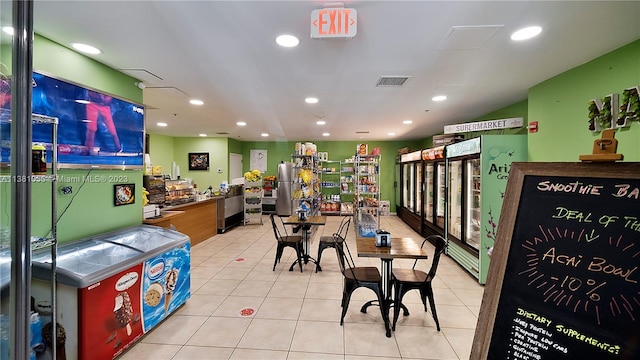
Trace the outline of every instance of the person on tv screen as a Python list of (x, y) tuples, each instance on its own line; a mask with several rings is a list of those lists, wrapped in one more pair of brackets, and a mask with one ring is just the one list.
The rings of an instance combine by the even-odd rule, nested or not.
[(95, 135), (98, 128), (98, 119), (101, 118), (113, 140), (115, 147), (115, 152), (121, 152), (122, 148), (114, 123), (111, 112), (111, 106), (112, 97), (108, 95), (102, 94), (92, 91), (88, 91), (88, 98), (89, 102), (86, 107), (87, 125), (85, 140), (85, 146), (90, 154), (95, 154), (94, 145)]

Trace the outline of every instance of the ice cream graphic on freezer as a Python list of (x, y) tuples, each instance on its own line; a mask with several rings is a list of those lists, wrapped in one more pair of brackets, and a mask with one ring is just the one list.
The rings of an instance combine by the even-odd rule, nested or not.
[(165, 302), (164, 306), (165, 314), (167, 313), (171, 300), (173, 293), (175, 290), (177, 282), (179, 272), (177, 268), (173, 268), (166, 272), (165, 279)]
[(129, 295), (127, 292), (120, 292), (115, 298), (114, 314), (117, 322), (120, 328), (125, 328), (126, 326), (127, 336), (132, 334), (131, 322), (133, 313), (133, 309)]

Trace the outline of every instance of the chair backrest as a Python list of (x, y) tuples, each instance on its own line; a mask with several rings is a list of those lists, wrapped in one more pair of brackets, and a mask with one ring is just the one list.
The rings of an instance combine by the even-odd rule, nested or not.
[[(441, 256), (447, 246), (447, 242), (442, 236), (438, 235), (432, 235), (425, 238), (421, 246), (422, 247), (428, 242), (435, 241), (435, 248), (431, 266), (430, 271), (429, 269), (427, 280), (432, 279), (435, 277), (439, 262)], [(415, 262), (414, 267), (415, 269)]]
[(346, 216), (342, 218), (340, 225), (337, 230), (333, 235), (335, 238), (335, 236), (339, 236), (340, 237), (342, 241), (346, 241), (347, 236), (349, 227), (350, 226), (351, 218), (350, 216)]
[[(270, 213), (270, 218), (272, 225), (274, 233), (274, 235), (277, 241), (281, 241), (283, 237), (283, 236), (287, 236), (286, 229), (286, 227), (282, 226), (282, 231), (280, 228), (277, 224), (277, 220), (275, 218), (276, 215), (272, 213), (271, 215)], [(282, 218), (278, 220), (282, 223)]]
[[(344, 275), (351, 273), (353, 279), (357, 278), (356, 277), (353, 268), (355, 267), (355, 263), (352, 256), (347, 243), (346, 238), (342, 238), (339, 234), (334, 234), (334, 240), (337, 257), (341, 272)], [(350, 223), (350, 220), (345, 223)]]

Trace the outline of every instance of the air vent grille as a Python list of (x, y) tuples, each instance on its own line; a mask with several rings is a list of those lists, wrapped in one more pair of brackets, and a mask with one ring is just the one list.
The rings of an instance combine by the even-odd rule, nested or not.
[(227, 135), (230, 133), (226, 132), (216, 132), (217, 135)]
[(369, 131), (356, 131), (356, 134), (369, 134)]
[(410, 78), (410, 76), (381, 76), (378, 81), (376, 85), (378, 87), (399, 87), (404, 85)]

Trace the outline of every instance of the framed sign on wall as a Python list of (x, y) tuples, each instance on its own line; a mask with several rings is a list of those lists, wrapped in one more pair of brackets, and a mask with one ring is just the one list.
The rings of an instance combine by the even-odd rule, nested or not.
[(201, 153), (189, 153), (188, 156), (189, 170), (209, 170), (209, 153)]

